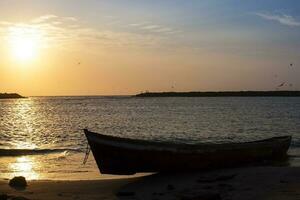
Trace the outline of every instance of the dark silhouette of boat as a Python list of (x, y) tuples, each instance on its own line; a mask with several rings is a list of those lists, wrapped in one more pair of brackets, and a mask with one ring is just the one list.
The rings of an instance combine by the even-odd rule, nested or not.
[(269, 139), (251, 142), (218, 144), (179, 144), (163, 142), (156, 142), (123, 138), (104, 135), (92, 132), (85, 129), (84, 131), (93, 154), (99, 169), (102, 174), (112, 174), (127, 175), (134, 174), (138, 172), (161, 172), (180, 171), (187, 172), (195, 170), (230, 167), (234, 167), (259, 161), (268, 160), (279, 160), (287, 157), (287, 151), (291, 142), (291, 136), (274, 137)]

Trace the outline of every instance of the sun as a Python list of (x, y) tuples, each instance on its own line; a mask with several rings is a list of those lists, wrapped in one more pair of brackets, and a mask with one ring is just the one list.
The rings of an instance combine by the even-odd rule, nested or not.
[(39, 30), (38, 29), (26, 26), (15, 26), (10, 28), (8, 39), (9, 40), (12, 57), (18, 61), (24, 62), (26, 61), (30, 61), (36, 58), (39, 52), (41, 46), (42, 40), (42, 36)]
[(33, 40), (29, 38), (16, 38), (12, 47), (12, 53), (15, 57), (16, 59), (24, 61), (29, 60), (31, 60), (36, 56), (37, 52), (37, 48), (34, 40)]

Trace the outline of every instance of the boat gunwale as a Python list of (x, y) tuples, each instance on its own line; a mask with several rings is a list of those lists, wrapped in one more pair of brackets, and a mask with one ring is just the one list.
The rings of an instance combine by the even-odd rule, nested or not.
[(137, 147), (141, 146), (142, 149), (163, 150), (184, 150), (182, 151), (189, 150), (205, 150), (209, 149), (214, 148), (214, 150), (221, 149), (229, 149), (240, 148), (240, 149), (249, 147), (249, 145), (268, 145), (266, 144), (272, 145), (280, 141), (281, 143), (286, 142), (290, 143), (292, 136), (281, 136), (264, 139), (260, 140), (245, 142), (220, 143), (197, 143), (193, 144), (177, 143), (166, 142), (156, 141), (149, 141), (138, 139), (134, 139), (126, 138), (115, 136), (105, 135), (98, 133), (92, 132), (84, 128), (84, 132), (89, 142), (90, 142), (90, 137), (95, 138), (102, 143), (106, 145), (119, 147), (136, 149)]

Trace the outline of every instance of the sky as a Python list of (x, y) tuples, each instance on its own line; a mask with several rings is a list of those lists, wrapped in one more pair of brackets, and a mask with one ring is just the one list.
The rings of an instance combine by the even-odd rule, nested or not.
[(109, 1), (91, 0), (50, 0), (0, 0), (0, 92), (16, 92), (28, 96), (85, 95), (125, 95), (138, 93), (144, 91), (222, 91), (245, 90), (300, 90), (300, 0), (269, 0), (261, 1), (247, 0), (243, 1), (233, 0), (191, 0), (187, 1), (179, 0), (150, 1), (140, 0), (113, 0)]

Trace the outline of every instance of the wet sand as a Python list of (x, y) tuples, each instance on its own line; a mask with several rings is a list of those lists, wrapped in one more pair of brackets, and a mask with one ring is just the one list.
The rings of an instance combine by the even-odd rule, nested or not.
[(158, 174), (142, 177), (137, 177), (121, 179), (80, 181), (28, 181), (28, 187), (24, 190), (17, 190), (8, 186), (8, 180), (4, 180), (0, 181), (0, 193), (4, 193), (14, 196), (22, 196), (32, 200), (39, 199), (51, 200), (54, 199), (60, 200), (93, 199), (152, 199), (180, 199), (184, 200), (197, 199), (201, 199), (244, 200), (263, 199), (270, 200), (291, 200), (300, 199), (300, 167), (250, 167), (246, 168), (229, 169), (197, 173), (165, 174)]

